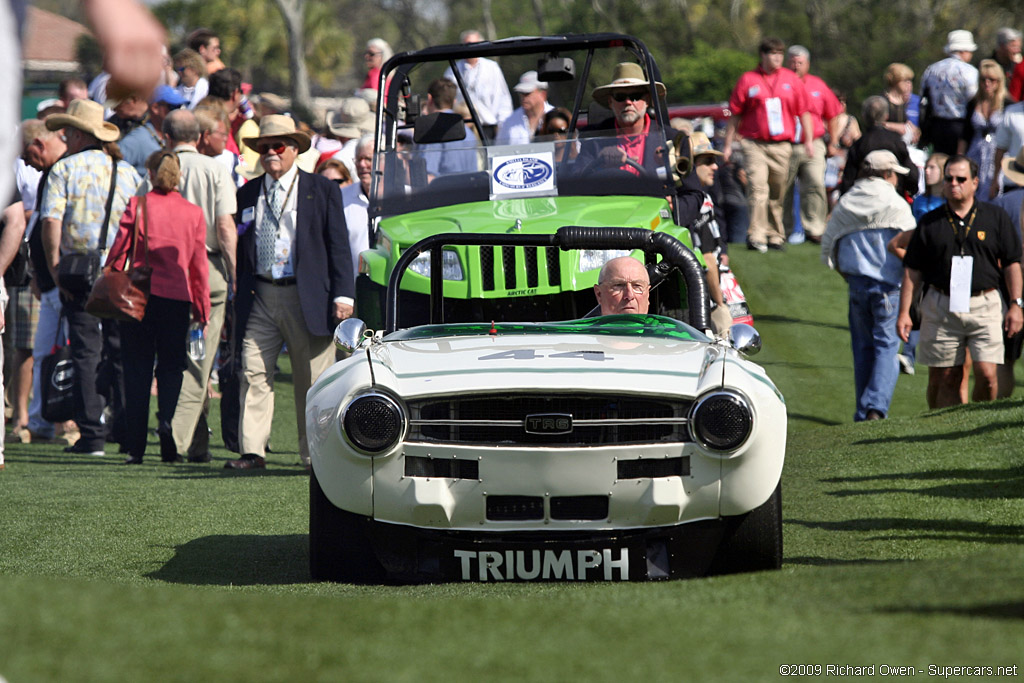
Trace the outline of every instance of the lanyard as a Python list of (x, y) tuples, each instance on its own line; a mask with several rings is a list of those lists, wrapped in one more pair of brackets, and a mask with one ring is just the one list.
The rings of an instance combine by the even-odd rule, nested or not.
[(949, 223), (954, 232), (955, 238), (960, 249), (960, 255), (964, 256), (964, 246), (971, 230), (977, 213), (977, 204), (972, 205), (971, 211), (969, 212), (968, 221), (962, 238), (957, 227), (957, 222), (963, 225), (963, 220), (954, 214), (947, 202), (946, 209), (946, 216)]
[(267, 194), (267, 185), (265, 181), (261, 187), (266, 211), (273, 217), (275, 224), (280, 225), (280, 219), (286, 210), (289, 199), (294, 188), (299, 175), (297, 172), (293, 177), (292, 181), (281, 205), (281, 214), (275, 215)]

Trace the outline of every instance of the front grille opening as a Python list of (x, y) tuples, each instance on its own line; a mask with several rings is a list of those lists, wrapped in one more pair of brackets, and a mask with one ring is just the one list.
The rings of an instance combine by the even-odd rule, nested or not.
[(501, 246), (502, 254), (502, 262), (504, 273), (504, 285), (505, 289), (511, 290), (516, 288), (516, 248), (512, 246)]
[(544, 503), (542, 497), (522, 496), (504, 496), (498, 495), (488, 497), (486, 501), (486, 516), (489, 521), (519, 521), (542, 520), (544, 516)]
[(556, 247), (545, 247), (546, 253), (548, 284), (551, 286), (560, 286), (561, 282), (560, 273), (560, 262), (559, 249)]
[(551, 519), (558, 520), (592, 521), (608, 519), (609, 501), (607, 496), (574, 496), (572, 497), (552, 497), (551, 502)]
[(527, 279), (527, 288), (536, 288), (539, 284), (539, 278), (537, 252), (537, 248), (526, 247), (524, 250)]
[(494, 253), (494, 246), (481, 246), (479, 250), (480, 255), (482, 282), (482, 289), (485, 291), (491, 291), (495, 290)]
[[(414, 442), (441, 443), (469, 443), (543, 445), (602, 445), (687, 442), (692, 439), (684, 421), (692, 403), (684, 400), (614, 395), (483, 395), (428, 399), (408, 402), (412, 420), (408, 440)], [(530, 434), (523, 427), (526, 416), (539, 413), (573, 415), (573, 432), (566, 434)], [(585, 420), (613, 420), (616, 424), (580, 424)], [(471, 424), (475, 421), (508, 421), (507, 425)], [(666, 419), (679, 422), (658, 422)]]
[(432, 458), (415, 456), (405, 456), (405, 475), (411, 477), (464, 479), (471, 480), (479, 480), (479, 462), (476, 460)]
[(690, 476), (690, 461), (689, 456), (672, 458), (651, 459), (619, 460), (617, 464), (617, 476), (618, 480), (667, 477), (676, 476)]

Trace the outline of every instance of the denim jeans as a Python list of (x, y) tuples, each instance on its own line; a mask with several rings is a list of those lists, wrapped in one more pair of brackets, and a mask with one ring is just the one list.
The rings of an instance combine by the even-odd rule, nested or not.
[(866, 419), (868, 411), (874, 409), (886, 417), (899, 374), (897, 355), (899, 343), (896, 328), (900, 289), (890, 289), (890, 285), (879, 282), (872, 286), (851, 285), (849, 289), (849, 322), (856, 388), (856, 410), (853, 421), (862, 421)]

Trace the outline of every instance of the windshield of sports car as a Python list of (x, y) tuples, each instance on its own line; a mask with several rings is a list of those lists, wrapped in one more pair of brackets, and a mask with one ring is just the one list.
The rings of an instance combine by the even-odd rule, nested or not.
[(643, 45), (627, 40), (586, 41), (567, 37), (510, 40), (475, 45), (468, 59), (465, 46), (449, 46), (400, 55), (388, 62), (381, 77), (385, 92), (380, 98), (370, 208), (371, 216), (386, 216), (469, 202), (536, 197), (626, 195), (665, 197), (673, 194), (671, 146), (664, 122), (664, 88), (647, 74), (657, 69)]
[(574, 334), (639, 337), (652, 337), (705, 342), (711, 341), (708, 337), (689, 325), (665, 316), (628, 314), (603, 316), (569, 321), (542, 323), (470, 323), (425, 325), (397, 331), (387, 336), (385, 341), (399, 341), (457, 336), (489, 336)]

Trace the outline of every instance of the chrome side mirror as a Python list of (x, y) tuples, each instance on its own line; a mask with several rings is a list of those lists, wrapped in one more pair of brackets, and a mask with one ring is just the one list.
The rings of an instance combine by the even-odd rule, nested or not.
[(366, 325), (361, 319), (355, 318), (348, 318), (339, 323), (336, 328), (334, 334), (334, 343), (337, 349), (351, 353), (358, 347), (362, 340), (366, 329)]
[(732, 347), (740, 353), (746, 356), (751, 356), (756, 354), (760, 351), (762, 346), (761, 337), (754, 327), (743, 323), (736, 323), (731, 326), (730, 331), (730, 342)]

